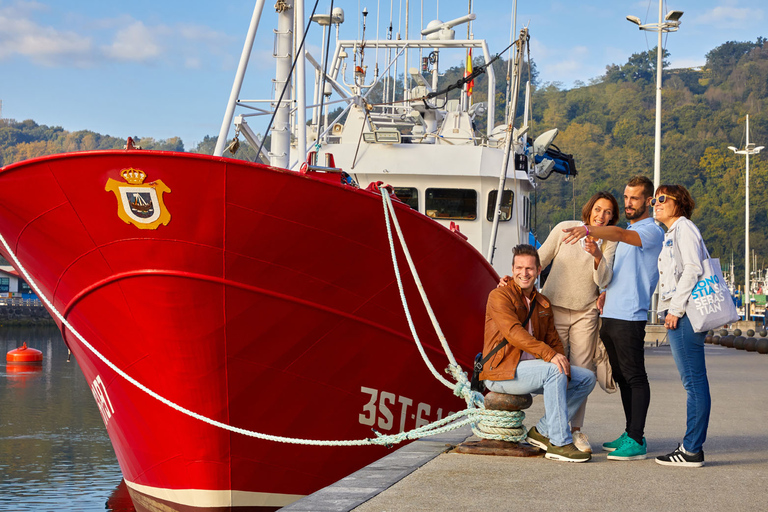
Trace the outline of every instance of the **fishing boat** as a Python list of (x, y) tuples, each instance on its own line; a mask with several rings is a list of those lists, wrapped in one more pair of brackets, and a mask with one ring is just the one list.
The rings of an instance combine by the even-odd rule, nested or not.
[[(467, 405), (435, 378), (426, 361), (442, 371), (450, 361), (418, 290), (422, 288), (459, 366), (468, 370), (481, 343), (486, 296), (511, 265), (511, 247), (531, 241), (531, 191), (548, 173), (576, 174), (572, 160), (550, 148), (553, 132), (529, 142), (525, 120), (513, 132), (514, 106), (504, 119), (495, 119), (496, 84), (488, 45), (483, 39), (456, 39), (454, 27), (474, 20), (474, 15), (429, 24), (417, 38), (346, 41), (336, 38), (335, 51), (316, 59), (303, 48), (307, 20), (321, 24), (328, 39), (344, 18), (340, 10), (308, 17), (301, 2), (277, 1), (275, 48), (277, 73), (273, 97), (261, 102), (239, 99), (250, 45), (263, 14), (264, 0), (258, 0), (215, 155), (140, 150), (129, 140), (126, 149), (67, 153), (12, 164), (0, 169), (0, 251), (45, 301), (93, 392), (134, 504), (141, 510), (276, 510), (384, 456), (388, 448), (378, 445), (346, 446), (341, 442), (409, 431), (462, 410)], [(452, 50), (464, 56), (471, 50), (483, 57), (476, 67), (488, 75), (487, 103), (472, 103), (466, 79), (451, 98), (439, 79), (440, 63)], [(268, 165), (223, 157), (234, 122), (234, 146), (242, 135), (255, 148), (263, 144), (248, 123), (254, 113), (273, 117)], [(304, 63), (316, 65), (314, 103), (306, 104)], [(390, 244), (389, 221), (399, 224), (404, 241)], [(510, 106), (517, 103), (521, 72), (509, 87)], [(395, 63), (405, 60), (406, 78), (397, 89)], [(328, 120), (328, 104), (335, 101), (344, 106), (341, 116)], [(524, 29), (516, 47), (518, 70), (528, 34)], [(369, 73), (373, 53), (387, 57)], [(405, 270), (406, 248), (417, 274)], [(406, 61), (426, 52), (415, 70)], [(319, 446), (306, 440), (324, 440), (336, 446)], [(486, 131), (475, 129), (482, 117)], [(381, 93), (375, 105), (370, 91)]]

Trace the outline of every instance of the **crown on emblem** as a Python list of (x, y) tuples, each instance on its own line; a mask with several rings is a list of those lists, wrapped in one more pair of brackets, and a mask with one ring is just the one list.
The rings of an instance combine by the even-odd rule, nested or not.
[(138, 185), (142, 184), (147, 175), (139, 169), (129, 168), (121, 171), (120, 175), (130, 184)]

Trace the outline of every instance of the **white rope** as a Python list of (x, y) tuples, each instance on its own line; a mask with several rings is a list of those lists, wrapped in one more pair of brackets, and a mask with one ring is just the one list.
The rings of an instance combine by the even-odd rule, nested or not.
[(481, 415), (477, 424), (472, 427), (473, 433), (479, 437), (486, 439), (498, 440), (518, 443), (527, 437), (527, 430), (522, 423), (525, 418), (524, 411), (513, 411), (493, 410), (485, 409)]
[[(405, 294), (399, 269), (390, 223), (390, 210), (388, 209), (391, 205), (389, 198), (388, 192), (385, 188), (380, 187), (381, 196), (383, 201), (385, 222), (395, 276), (399, 291), (401, 301), (408, 325), (420, 354), (430, 371), (436, 379), (450, 389), (454, 389), (454, 384), (449, 381), (439, 374), (425, 352), (417, 332), (415, 328)], [(392, 218), (399, 235), (399, 225), (393, 211)], [(401, 246), (408, 259), (409, 258), (407, 249), (401, 238)], [(420, 282), (414, 273), (414, 278), (419, 286)]]
[(417, 287), (433, 326), (445, 353), (448, 358), (451, 365), (458, 365), (450, 349), (446, 338), (437, 320), (427, 296), (406, 244), (390, 198), (387, 190), (383, 188), (382, 195), (384, 198), (386, 206), (391, 214), (393, 223), (397, 232), (400, 243)]
[[(457, 363), (448, 345), (447, 340), (440, 327), (412, 259), (406, 243), (387, 189), (380, 187), (385, 210), (385, 221), (395, 273), (406, 317), (417, 347), (429, 369), (439, 380), (453, 389), (456, 395), (465, 399), (468, 411), (477, 408), (475, 413), (470, 413), (470, 417), (478, 421), (472, 423), (472, 430), (478, 437), (512, 442), (520, 442), (526, 438), (527, 432), (523, 424), (525, 413), (520, 411), (485, 410), (482, 393), (472, 391), (466, 374)], [(454, 386), (439, 375), (425, 353), (412, 321), (402, 284), (389, 222), (390, 214), (398, 236), (401, 246), (418, 289), (435, 331), (450, 362), (448, 370), (457, 382)]]
[[(451, 351), (446, 338), (442, 331), (431, 306), (407, 246), (387, 189), (379, 186), (384, 207), (385, 222), (395, 274), (405, 315), (414, 340), (422, 357), (432, 374), (442, 383), (453, 390), (454, 394), (464, 399), (468, 408), (484, 408), (484, 399), (481, 393), (473, 391), (467, 378), (467, 373), (463, 371), (456, 361)], [(427, 312), (449, 362), (447, 370), (457, 382), (453, 384), (438, 373), (427, 356), (424, 350), (414, 326), (403, 287), (395, 250), (389, 219), (390, 215), (398, 235), (399, 241)]]

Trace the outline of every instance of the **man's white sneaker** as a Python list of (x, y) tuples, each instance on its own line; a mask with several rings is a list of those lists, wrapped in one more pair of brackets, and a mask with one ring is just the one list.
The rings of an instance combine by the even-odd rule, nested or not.
[(572, 436), (574, 445), (581, 451), (587, 453), (592, 453), (592, 448), (588, 440), (587, 435), (580, 431), (573, 431)]

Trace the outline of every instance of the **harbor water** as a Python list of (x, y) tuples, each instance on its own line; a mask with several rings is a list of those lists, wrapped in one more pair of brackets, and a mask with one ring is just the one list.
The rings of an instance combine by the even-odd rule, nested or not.
[(43, 364), (35, 368), (21, 367), (6, 363), (5, 356), (0, 364), (0, 511), (28, 512), (91, 511), (133, 512), (134, 508), (127, 491), (101, 416), (90, 389), (73, 357), (68, 363), (68, 351), (57, 328), (23, 327), (0, 327), (0, 346), (5, 354), (26, 342), (28, 346), (43, 351)]

